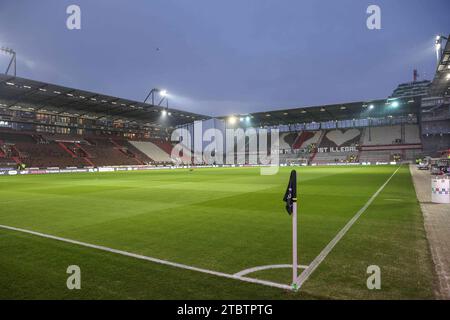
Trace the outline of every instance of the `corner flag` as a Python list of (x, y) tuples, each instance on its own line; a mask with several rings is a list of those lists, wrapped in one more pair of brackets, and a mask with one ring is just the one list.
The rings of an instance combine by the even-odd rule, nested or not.
[(283, 199), (286, 203), (286, 210), (290, 216), (293, 212), (293, 207), (294, 201), (295, 203), (297, 199), (296, 172), (295, 170), (292, 170), (290, 176), (289, 182)]
[(286, 192), (283, 199), (286, 203), (286, 209), (290, 216), (292, 214), (292, 249), (293, 251), (292, 256), (293, 262), (292, 266), (293, 270), (292, 277), (292, 283), (294, 290), (296, 289), (297, 271), (298, 267), (297, 248), (297, 175), (295, 170), (292, 170), (291, 172), (289, 181)]

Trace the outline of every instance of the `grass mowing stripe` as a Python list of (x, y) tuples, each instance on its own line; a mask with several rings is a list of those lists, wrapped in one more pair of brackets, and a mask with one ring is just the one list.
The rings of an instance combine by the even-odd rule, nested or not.
[(309, 276), (313, 273), (322, 262), (335, 246), (343, 237), (346, 233), (357, 220), (365, 211), (375, 199), (378, 195), (385, 187), (402, 166), (399, 166), (394, 172), (376, 192), (372, 196), (366, 203), (353, 217), (339, 232), (319, 254), (309, 265), (301, 274), (298, 278), (296, 282), (298, 290), (300, 289), (304, 283), (308, 280)]
[(60, 241), (109, 252), (152, 262), (178, 268), (204, 273), (221, 277), (233, 279), (277, 288), (291, 290), (290, 286), (269, 281), (234, 275), (201, 268), (195, 267), (160, 259), (137, 254), (129, 252), (83, 242), (79, 241), (55, 236), (33, 231), (9, 226), (4, 225), (0, 225), (0, 228), (30, 234), (37, 236)]

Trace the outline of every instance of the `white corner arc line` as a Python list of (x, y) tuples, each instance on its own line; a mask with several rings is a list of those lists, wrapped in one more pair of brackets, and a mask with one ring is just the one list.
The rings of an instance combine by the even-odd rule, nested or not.
[(365, 204), (352, 218), (338, 233), (319, 254), (300, 275), (297, 279), (296, 283), (299, 290), (304, 283), (308, 280), (309, 276), (313, 273), (335, 246), (343, 237), (346, 233), (371, 204), (379, 194), (385, 187), (401, 167), (400, 165), (389, 178), (385, 182), (371, 197)]
[(160, 259), (111, 248), (70, 239), (56, 236), (20, 228), (4, 225), (0, 225), (0, 228), (24, 233), (59, 241), (108, 252), (143, 260), (182, 269), (213, 275), (220, 277), (231, 279), (278, 288), (288, 290), (292, 290), (291, 286), (270, 281), (262, 280), (254, 278), (240, 276), (196, 267)]
[[(267, 270), (269, 269), (288, 268), (292, 268), (292, 264), (280, 264), (276, 265), (271, 265), (259, 266), (251, 268), (246, 269), (234, 274), (236, 276), (242, 276), (259, 271)], [(298, 269), (305, 269), (309, 266), (302, 265), (298, 265)]]

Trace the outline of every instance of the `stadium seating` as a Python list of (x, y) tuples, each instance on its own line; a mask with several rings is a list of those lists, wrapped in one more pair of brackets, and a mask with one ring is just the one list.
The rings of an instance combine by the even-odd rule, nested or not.
[(299, 149), (304, 148), (311, 144), (316, 144), (318, 143), (320, 138), (321, 138), (322, 132), (320, 131), (301, 131), (303, 132), (299, 132), (298, 136), (293, 145), (293, 149)]
[(280, 150), (289, 150), (293, 149), (293, 146), (298, 137), (300, 133), (301, 132), (286, 132), (280, 134), (279, 144)]
[(420, 144), (421, 142), (420, 134), (418, 125), (405, 125), (405, 143), (408, 144)]
[(2, 144), (10, 146), (16, 154), (17, 158), (4, 154), (6, 153), (0, 150), (0, 164), (4, 166), (15, 166), (19, 163), (24, 163), (29, 167), (59, 167), (63, 168), (68, 167), (95, 166), (122, 165), (129, 165), (146, 164), (153, 161), (147, 155), (136, 148), (125, 139), (119, 139), (116, 141), (107, 137), (86, 137), (63, 135), (33, 134), (10, 132), (0, 132), (0, 140)]
[(282, 150), (301, 149), (306, 147), (311, 144), (317, 143), (321, 137), (322, 131), (301, 131), (297, 132), (288, 132), (280, 134), (279, 145), (279, 149)]
[(20, 142), (15, 144), (16, 149), (18, 150), (20, 155), (19, 157), (21, 162), (26, 164), (29, 167), (72, 167), (70, 166), (78, 167), (86, 164), (80, 159), (72, 156), (66, 152), (55, 142), (50, 142), (46, 144), (40, 144), (28, 142)]
[(354, 161), (350, 161), (351, 156), (353, 156), (353, 159), (357, 160), (358, 158), (357, 153), (338, 152), (335, 152), (331, 153), (318, 153), (314, 156), (313, 163), (322, 164), (348, 162), (356, 162)]
[[(191, 163), (190, 153), (185, 147), (179, 157), (171, 156), (173, 145), (165, 140), (148, 139), (141, 141), (128, 140), (124, 138), (105, 136), (74, 136), (58, 134), (47, 134), (18, 132), (10, 131), (0, 131), (0, 166), (6, 166), (13, 167), (22, 162), (29, 167), (55, 167), (108, 166), (179, 163)], [(404, 160), (413, 160), (422, 150), (421, 138), (418, 125), (407, 124), (378, 127), (306, 131), (282, 133), (280, 137), (280, 163), (295, 162), (322, 164), (348, 162), (388, 162), (393, 160), (394, 155)], [(8, 145), (8, 154), (4, 151)], [(246, 139), (246, 151), (248, 146)]]
[(358, 129), (351, 129), (343, 130), (338, 129), (334, 130), (330, 130), (325, 132), (324, 136), (317, 147), (322, 148), (332, 148), (347, 147), (354, 146), (360, 143), (360, 139), (361, 131)]
[(25, 143), (34, 143), (36, 142), (32, 137), (31, 135), (22, 133), (2, 132), (0, 132), (0, 139), (5, 143), (13, 144), (18, 143), (24, 142)]
[(127, 154), (107, 138), (92, 138), (91, 137), (83, 139), (89, 143), (81, 145), (83, 151), (87, 153), (87, 157), (91, 162), (97, 166), (111, 166), (130, 165), (143, 164), (136, 161), (135, 157)]
[[(313, 131), (307, 131), (283, 133), (280, 137), (280, 149), (282, 154), (294, 149), (309, 149), (310, 155), (309, 162), (319, 164), (355, 161), (374, 162), (387, 162), (392, 161), (394, 155), (400, 155), (403, 160), (410, 160), (414, 159), (416, 155), (420, 153), (422, 147), (419, 126), (414, 124), (406, 124), (402, 126), (400, 125), (364, 128), (341, 129)], [(281, 162), (291, 157), (287, 155), (281, 157)]]
[(138, 163), (143, 164), (147, 164), (152, 163), (152, 159), (149, 157), (144, 153), (138, 149), (132, 144), (127, 140), (118, 138), (111, 139), (111, 141), (117, 145), (115, 146), (117, 146), (122, 149), (122, 151), (129, 155), (130, 157), (134, 157), (137, 161)]
[(156, 143), (148, 141), (130, 141), (131, 144), (155, 162), (159, 163), (163, 163), (172, 162), (172, 159), (170, 158), (170, 154), (164, 150), (162, 144), (157, 145)]
[(420, 144), (421, 142), (418, 125), (404, 125), (404, 133), (402, 138), (402, 128), (399, 124), (394, 126), (370, 127), (365, 129), (364, 139), (362, 143), (364, 145), (381, 145), (404, 144)]
[(363, 151), (360, 153), (359, 160), (361, 162), (369, 162), (373, 163), (380, 162), (385, 163), (389, 162), (393, 160), (393, 155), (399, 152), (386, 150), (385, 151), (381, 150), (382, 151)]

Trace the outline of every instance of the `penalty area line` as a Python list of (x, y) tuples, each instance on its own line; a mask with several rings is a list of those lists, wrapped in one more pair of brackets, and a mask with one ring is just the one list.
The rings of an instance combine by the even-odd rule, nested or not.
[(324, 260), (327, 256), (332, 250), (335, 246), (343, 237), (352, 226), (358, 219), (366, 210), (372, 203), (390, 181), (397, 172), (401, 167), (400, 165), (394, 172), (384, 183), (371, 197), (365, 204), (352, 218), (338, 233), (319, 254), (300, 275), (297, 279), (296, 284), (298, 289), (300, 289), (310, 276)]
[(107, 247), (88, 243), (38, 232), (34, 231), (10, 226), (4, 225), (0, 225), (0, 228), (33, 235), (45, 238), (64, 242), (90, 248), (117, 254), (138, 259), (152, 262), (168, 266), (207, 274), (230, 279), (256, 284), (287, 290), (292, 290), (291, 286), (270, 281), (263, 280), (220, 272), (187, 265), (173, 262), (156, 258)]

